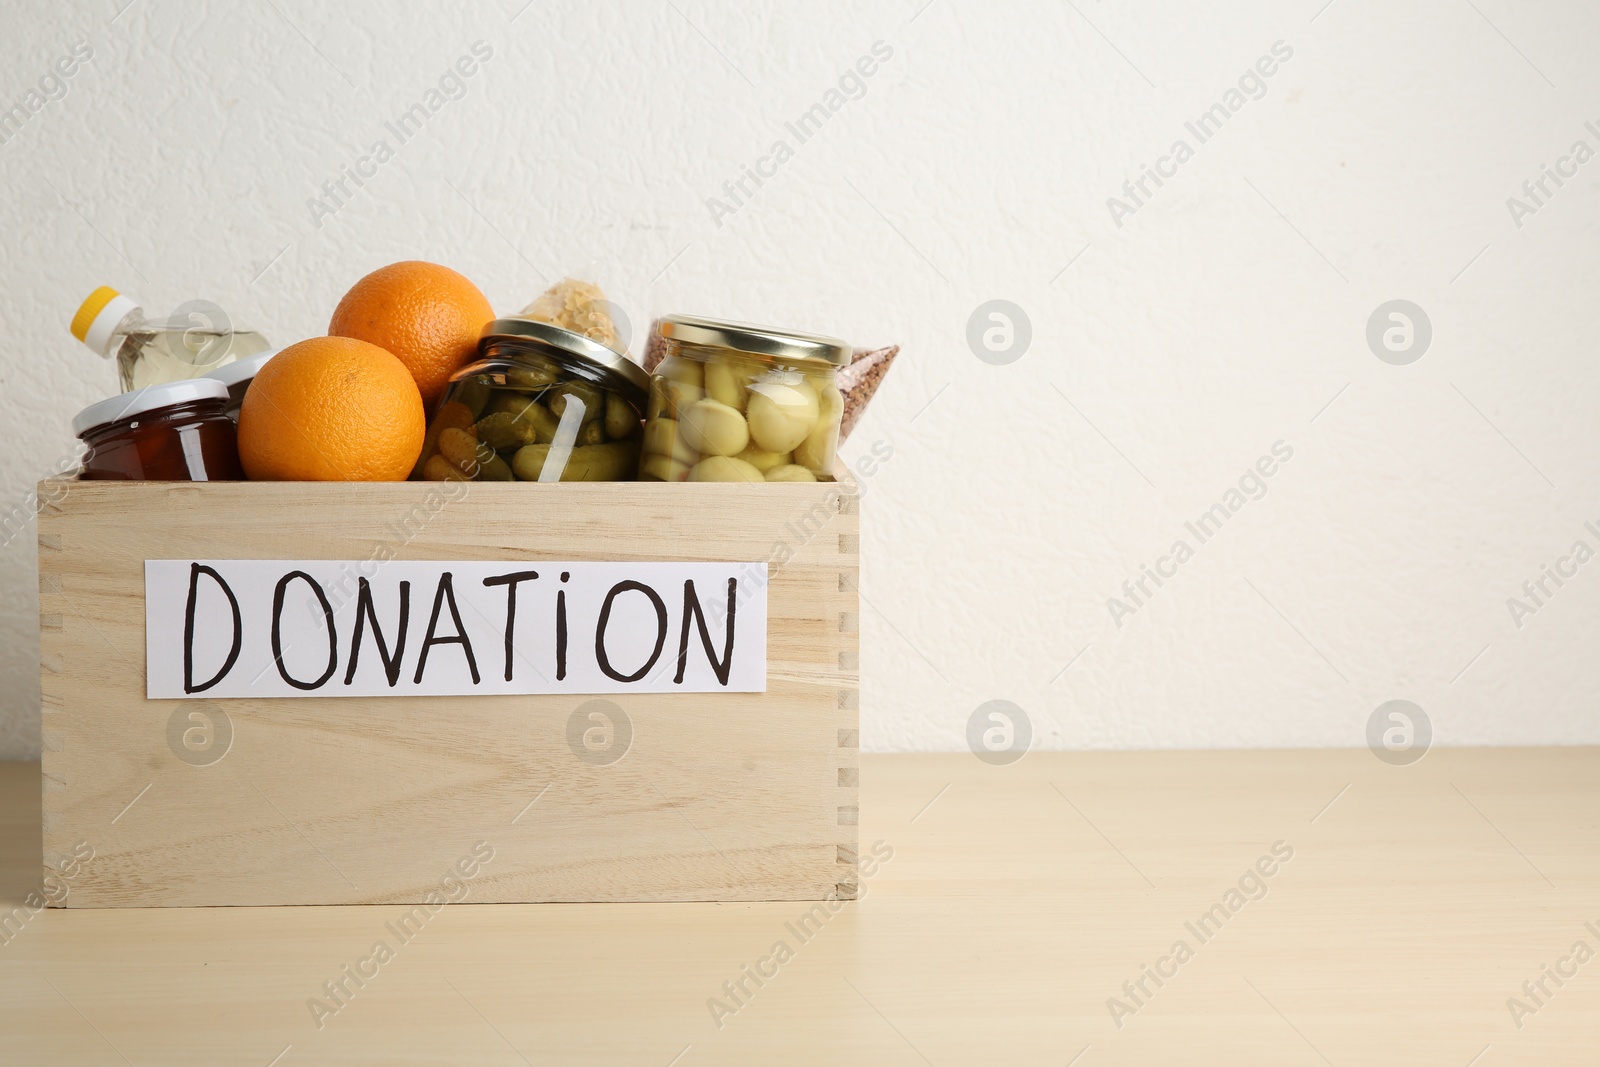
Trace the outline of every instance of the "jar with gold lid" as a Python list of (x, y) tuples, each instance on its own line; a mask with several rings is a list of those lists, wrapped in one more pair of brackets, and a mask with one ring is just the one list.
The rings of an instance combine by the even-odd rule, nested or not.
[(461, 368), (452, 377), (431, 420), (414, 476), (427, 480), (556, 481), (632, 481), (637, 475), (648, 376), (636, 362), (594, 340), (554, 325), (518, 316), (491, 321), (480, 336), (479, 359)]
[(640, 480), (776, 482), (831, 479), (844, 404), (834, 376), (837, 368), (850, 362), (852, 350), (844, 341), (822, 336), (685, 315), (670, 315), (656, 324), (663, 354), (651, 380), (640, 471)]

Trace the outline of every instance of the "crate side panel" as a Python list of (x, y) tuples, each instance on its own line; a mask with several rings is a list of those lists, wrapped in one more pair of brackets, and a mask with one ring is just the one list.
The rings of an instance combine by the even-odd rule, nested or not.
[[(854, 804), (855, 750), (839, 746), (841, 722), (855, 720), (855, 633), (840, 622), (855, 612), (854, 502), (828, 483), (739, 492), (731, 486), (471, 486), (465, 496), (439, 502), (428, 485), (75, 485), (41, 524), (42, 639), (47, 698), (46, 864), (55, 867), (86, 841), (96, 856), (77, 877), (67, 906), (124, 906), (422, 902), (475, 846), (495, 852), (469, 886), (469, 899), (484, 901), (816, 899), (853, 882), (854, 824), (841, 825), (840, 808)], [(144, 698), (143, 561), (148, 558), (775, 560), (769, 592), (769, 692), (762, 694), (671, 694), (612, 697), (632, 721), (633, 739), (626, 756), (607, 767), (584, 762), (566, 744), (567, 719), (585, 696), (158, 701)], [(179, 759), (168, 741), (172, 718), (207, 726), (221, 713), (232, 729), (226, 754), (204, 766)]]

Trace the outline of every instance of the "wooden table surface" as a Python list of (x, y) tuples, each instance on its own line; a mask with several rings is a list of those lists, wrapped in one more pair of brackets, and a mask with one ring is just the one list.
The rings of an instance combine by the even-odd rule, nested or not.
[[(37, 766), (0, 763), (0, 921), (0, 981), (0, 1063), (112, 1065), (487, 1064), (604, 1063), (654, 1067), (765, 1063), (917, 1065), (1388, 1064), (1490, 1067), (1516, 1063), (1600, 1064), (1600, 838), (1600, 749), (1436, 750), (1409, 768), (1385, 765), (1367, 751), (1036, 754), (1003, 768), (964, 755), (862, 756), (861, 851), (890, 857), (863, 874), (863, 900), (807, 919), (805, 904), (449, 905), (406, 940), (392, 930), (405, 907), (29, 911), (22, 902), (41, 881)], [(349, 966), (371, 974), (335, 1001), (325, 991)]]

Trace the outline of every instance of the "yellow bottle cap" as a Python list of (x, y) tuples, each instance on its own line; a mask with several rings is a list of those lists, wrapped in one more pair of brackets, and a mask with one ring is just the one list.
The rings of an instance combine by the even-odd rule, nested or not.
[(107, 286), (100, 286), (89, 295), (80, 306), (70, 323), (70, 331), (75, 338), (81, 342), (85, 342), (90, 327), (101, 311), (121, 293)]
[(71, 333), (92, 350), (104, 357), (111, 358), (116, 342), (118, 326), (131, 314), (140, 311), (138, 302), (108, 287), (103, 286), (96, 289), (81, 305), (70, 324)]

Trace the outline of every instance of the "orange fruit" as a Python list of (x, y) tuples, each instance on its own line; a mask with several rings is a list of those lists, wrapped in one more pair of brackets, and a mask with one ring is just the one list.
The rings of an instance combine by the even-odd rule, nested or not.
[(284, 348), (261, 368), (247, 389), (238, 419), (238, 450), (246, 475), (254, 480), (333, 481), (396, 481), (408, 478), (422, 448), (426, 426), (421, 396), (409, 371), (394, 355), (369, 342), (343, 337), (318, 337)]
[(355, 338), (375, 344), (394, 354), (412, 374), (426, 404), (431, 407), (453, 372), (476, 355), (481, 329), (495, 317), (488, 300), (470, 280), (447, 267), (422, 261), (404, 261), (381, 268), (360, 279), (345, 295), (334, 312), (328, 329), (331, 335)]

